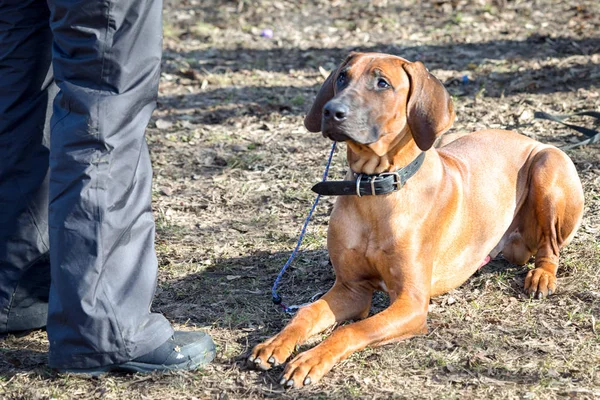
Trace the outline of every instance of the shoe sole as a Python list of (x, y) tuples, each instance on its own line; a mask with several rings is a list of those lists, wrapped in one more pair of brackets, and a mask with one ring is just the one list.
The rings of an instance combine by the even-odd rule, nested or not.
[(216, 357), (216, 349), (212, 349), (211, 351), (206, 352), (188, 360), (188, 361), (176, 364), (165, 365), (134, 362), (132, 361), (117, 365), (112, 365), (88, 369), (66, 369), (58, 372), (96, 377), (112, 372), (137, 373), (141, 373), (145, 374), (155, 372), (155, 371), (164, 372), (179, 370), (193, 371), (202, 366), (209, 364)]
[(41, 327), (39, 328), (35, 328), (23, 330), (15, 331), (0, 333), (0, 340), (2, 340), (12, 336), (14, 338), (22, 338), (27, 336), (35, 332), (40, 331), (45, 331), (45, 327)]

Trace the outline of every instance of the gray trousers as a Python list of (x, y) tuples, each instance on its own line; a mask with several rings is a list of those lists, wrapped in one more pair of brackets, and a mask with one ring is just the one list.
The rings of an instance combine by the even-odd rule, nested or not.
[(49, 365), (58, 368), (86, 368), (124, 362), (151, 351), (172, 336), (172, 327), (163, 316), (149, 312), (156, 282), (157, 263), (154, 246), (154, 223), (151, 211), (151, 167), (144, 131), (155, 105), (160, 71), (161, 43), (161, 0), (0, 0), (0, 333), (46, 326), (50, 344)]

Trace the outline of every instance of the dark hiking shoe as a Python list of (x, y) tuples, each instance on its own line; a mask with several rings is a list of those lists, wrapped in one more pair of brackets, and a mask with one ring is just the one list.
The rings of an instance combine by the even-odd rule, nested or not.
[(195, 331), (175, 331), (173, 336), (155, 350), (130, 361), (121, 364), (117, 364), (86, 369), (64, 369), (59, 371), (65, 373), (84, 374), (93, 376), (97, 376), (108, 372), (149, 373), (155, 371), (160, 371), (183, 370), (191, 371), (209, 363), (214, 359), (216, 352), (216, 348), (214, 343), (209, 335), (203, 332)]

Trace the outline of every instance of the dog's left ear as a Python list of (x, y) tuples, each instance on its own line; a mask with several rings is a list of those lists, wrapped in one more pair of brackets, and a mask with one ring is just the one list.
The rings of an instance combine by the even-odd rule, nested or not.
[(430, 73), (421, 62), (405, 63), (403, 67), (409, 77), (410, 83), (410, 89), (407, 104), (407, 122), (417, 145), (423, 151), (427, 150), (431, 148), (437, 137), (447, 131), (452, 125), (455, 118), (455, 114), (451, 97), (441, 82)]
[(310, 110), (304, 120), (305, 127), (311, 132), (320, 132), (321, 130), (322, 110), (325, 105), (334, 95), (334, 85), (335, 75), (337, 75), (337, 69), (331, 72), (321, 87)]
[(323, 108), (328, 101), (333, 98), (335, 94), (334, 86), (339, 71), (347, 64), (356, 57), (363, 55), (359, 52), (351, 52), (341, 64), (336, 69), (331, 72), (321, 87), (310, 110), (304, 120), (305, 127), (311, 132), (321, 132), (322, 114)]

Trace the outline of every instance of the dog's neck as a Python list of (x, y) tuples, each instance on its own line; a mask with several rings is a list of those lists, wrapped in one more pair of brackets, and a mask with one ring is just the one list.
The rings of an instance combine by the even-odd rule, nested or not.
[(369, 146), (349, 141), (347, 143), (347, 158), (350, 168), (353, 172), (371, 175), (398, 170), (409, 164), (417, 158), (421, 151), (410, 136), (407, 140), (403, 140), (398, 143), (383, 155), (376, 154)]

